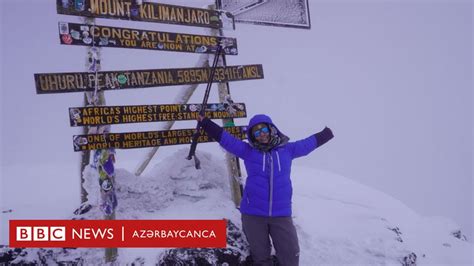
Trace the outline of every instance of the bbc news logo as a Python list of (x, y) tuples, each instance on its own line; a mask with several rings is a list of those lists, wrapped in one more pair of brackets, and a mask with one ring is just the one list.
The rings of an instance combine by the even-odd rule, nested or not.
[(20, 226), (16, 228), (16, 241), (66, 241), (66, 227), (60, 226)]
[[(62, 226), (17, 226), (16, 229), (16, 241), (66, 241), (66, 227)], [(72, 228), (72, 239), (90, 240), (99, 239), (114, 239), (113, 228), (106, 229), (85, 228)]]
[(9, 220), (9, 243), (11, 247), (93, 247), (97, 248), (104, 247), (186, 247), (209, 248), (219, 248), (226, 247), (226, 220), (220, 220), (96, 220)]

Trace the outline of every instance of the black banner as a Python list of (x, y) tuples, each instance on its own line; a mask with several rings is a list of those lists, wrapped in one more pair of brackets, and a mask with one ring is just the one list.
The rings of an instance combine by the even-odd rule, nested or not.
[[(208, 83), (211, 68), (175, 68), (171, 69), (128, 70), (118, 71), (111, 71), (97, 72), (97, 81), (98, 89), (103, 90), (111, 90), (154, 87), (178, 85), (191, 84)], [(65, 73), (38, 73), (34, 75), (37, 94), (61, 93), (74, 92), (94, 91), (96, 86), (96, 74), (88, 72), (69, 72)], [(225, 82), (242, 80), (263, 79), (264, 77), (263, 68), (261, 64), (255, 65), (247, 65), (220, 67), (216, 68), (214, 82)]]
[(191, 53), (215, 53), (218, 45), (223, 43), (225, 47), (222, 51), (228, 55), (237, 55), (237, 40), (234, 38), (200, 35), (142, 30), (138, 29), (124, 28), (94, 25), (59, 22), (59, 35), (61, 44), (70, 45), (123, 48), (144, 49), (163, 51), (188, 52)]
[(143, 1), (141, 5), (137, 5), (136, 0), (57, 0), (57, 14), (92, 17), (140, 21), (183, 25), (216, 28), (220, 28), (224, 26), (227, 28), (234, 28), (233, 16), (229, 13), (225, 12), (199, 8), (171, 5)]
[[(140, 132), (118, 133), (99, 134), (87, 135), (77, 135), (73, 136), (74, 151), (80, 151), (102, 149), (112, 148), (123, 149), (127, 149), (151, 147), (175, 145), (186, 144), (190, 144), (192, 140), (192, 136), (196, 129), (177, 129), (179, 130), (155, 131)], [(245, 131), (247, 127), (239, 126), (234, 127), (225, 127), (224, 129), (234, 136), (240, 139), (245, 139), (246, 135)], [(199, 143), (208, 142), (213, 142), (214, 140), (207, 135), (204, 130), (201, 130), (198, 140)]]
[[(77, 107), (69, 108), (70, 122), (71, 126), (90, 126), (116, 124), (150, 122), (167, 121), (172, 121), (195, 120), (201, 110), (201, 104), (167, 104), (165, 105), (146, 105), (124, 106), (108, 106), (86, 107)], [(230, 104), (224, 103), (216, 103), (212, 104), (207, 104), (205, 116), (212, 119), (241, 118), (246, 117), (246, 111), (245, 104), (241, 103), (234, 103)]]

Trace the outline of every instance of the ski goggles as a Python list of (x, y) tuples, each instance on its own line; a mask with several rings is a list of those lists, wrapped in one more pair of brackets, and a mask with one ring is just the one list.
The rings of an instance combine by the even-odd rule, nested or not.
[(260, 133), (264, 133), (268, 134), (269, 132), (269, 128), (267, 127), (263, 127), (259, 129), (254, 131), (253, 134), (256, 137), (258, 137), (262, 134)]

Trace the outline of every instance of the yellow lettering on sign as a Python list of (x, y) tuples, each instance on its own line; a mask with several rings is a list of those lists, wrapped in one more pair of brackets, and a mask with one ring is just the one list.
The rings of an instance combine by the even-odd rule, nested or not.
[(120, 140), (120, 134), (114, 133), (110, 133), (112, 134), (108, 134), (109, 140), (112, 141), (116, 141)]
[(147, 132), (147, 138), (150, 139), (155, 139), (159, 138), (159, 133), (155, 131), (156, 132)]
[(147, 32), (142, 32), (141, 37), (141, 38), (139, 39), (148, 41), (149, 39)]
[(171, 71), (163, 71), (161, 72), (156, 72), (157, 76), (158, 82), (162, 84), (174, 84), (175, 82), (172, 74)]
[(206, 135), (200, 135), (198, 138), (198, 142), (208, 142), (210, 141), (208, 136)]
[(87, 139), (88, 143), (96, 143), (105, 142), (105, 138), (104, 135), (87, 135)]
[(96, 121), (97, 123), (96, 118), (98, 117), (83, 117), (82, 121), (83, 123), (83, 125), (90, 125), (97, 124)]
[(158, 146), (162, 145), (161, 139), (154, 139), (150, 140), (137, 140), (123, 141), (121, 147), (124, 148), (136, 148), (149, 147)]
[(184, 22), (184, 10), (183, 8), (180, 8), (176, 9), (176, 22)]
[(170, 15), (169, 14), (169, 8), (166, 6), (160, 6), (160, 12), (162, 20), (169, 20)]
[(106, 149), (107, 149), (112, 147), (112, 143), (106, 142), (108, 143), (88, 143), (86, 149), (89, 150)]
[(260, 74), (259, 74), (257, 66), (248, 66), (243, 69), (243, 77), (246, 78), (261, 78)]
[(181, 108), (181, 105), (161, 105), (160, 108), (160, 112), (180, 112)]
[(175, 8), (171, 8), (170, 11), (170, 21), (175, 21), (177, 20), (176, 15), (176, 13)]
[(219, 68), (215, 70), (214, 79), (215, 80), (220, 81), (225, 80), (225, 72), (223, 68)]
[(84, 89), (84, 80), (82, 74), (51, 74), (49, 75), (39, 75), (38, 79), (39, 81), (39, 87), (41, 91), (58, 90), (63, 90)]
[(192, 10), (191, 15), (191, 21), (196, 22), (194, 21), (198, 21), (196, 13), (194, 10)]
[(179, 137), (178, 139), (178, 143), (181, 144), (183, 144), (190, 143), (192, 139), (191, 137)]
[(161, 121), (167, 121), (176, 120), (174, 119), (175, 115), (174, 113), (159, 113), (158, 115), (158, 119)]
[(178, 51), (183, 50), (183, 48), (182, 44), (168, 43), (164, 43), (164, 49), (167, 50), (171, 50)]
[(141, 18), (146, 19), (148, 18), (148, 14), (145, 9), (146, 6), (142, 4), (141, 6), (140, 4), (140, 9), (139, 14)]
[(168, 139), (164, 139), (163, 144), (164, 145), (174, 145), (178, 143), (178, 139), (176, 138), (166, 138)]
[(91, 9), (91, 13), (94, 14), (101, 14), (102, 12), (99, 7), (99, 0), (90, 0)]
[(145, 48), (153, 49), (154, 48), (157, 46), (157, 42), (143, 41), (142, 40), (140, 47)]
[(193, 120), (197, 118), (198, 114), (198, 112), (193, 112), (191, 113), (182, 113), (181, 118), (182, 116), (182, 120)]

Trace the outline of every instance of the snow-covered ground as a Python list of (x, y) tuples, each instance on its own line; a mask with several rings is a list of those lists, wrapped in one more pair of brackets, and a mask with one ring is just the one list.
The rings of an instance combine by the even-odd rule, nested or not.
[[(417, 257), (417, 265), (472, 265), (472, 243), (453, 236), (460, 228), (449, 219), (433, 217), (424, 217), (416, 213), (399, 201), (381, 192), (355, 182), (349, 178), (316, 169), (298, 166), (294, 166), (292, 170), (294, 191), (294, 220), (297, 228), (301, 250), (301, 265), (402, 265), (403, 258), (414, 252)], [(125, 169), (118, 169), (116, 178), (119, 203), (116, 219), (228, 219), (241, 228), (240, 215), (230, 198), (227, 176), (221, 154), (199, 152), (203, 170), (195, 170), (193, 161), (185, 160), (188, 150), (181, 149), (155, 166), (146, 176), (137, 177)], [(123, 248), (118, 251), (118, 262), (122, 264), (138, 262), (148, 265), (156, 264), (164, 254), (166, 249), (146, 248)], [(102, 263), (104, 253), (102, 249), (78, 249), (66, 252), (57, 250), (51, 261), (64, 260), (81, 257), (86, 264)], [(86, 168), (87, 188), (90, 194), (89, 203), (95, 206), (99, 203), (97, 177), (94, 168)], [(6, 207), (11, 207), (15, 210), (10, 213), (4, 213), (2, 221), (22, 218), (22, 213), (31, 213), (27, 206), (14, 206), (13, 202), (7, 203)], [(81, 217), (88, 219), (101, 219), (102, 215), (96, 207)], [(33, 260), (38, 259), (38, 249), (31, 249), (26, 258)], [(42, 213), (36, 204), (36, 213)], [(67, 219), (74, 216), (68, 215), (60, 218)]]

